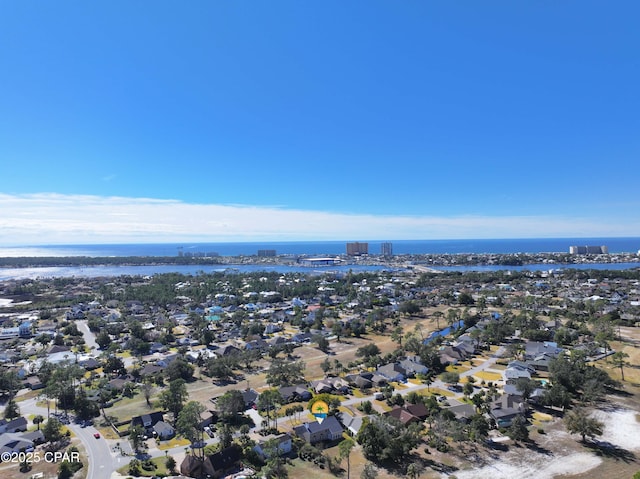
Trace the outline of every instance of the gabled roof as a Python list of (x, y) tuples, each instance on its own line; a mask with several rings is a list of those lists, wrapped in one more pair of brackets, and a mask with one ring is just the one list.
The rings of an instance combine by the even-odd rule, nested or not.
[(328, 431), (333, 434), (339, 434), (343, 432), (343, 428), (338, 421), (336, 417), (331, 415), (326, 417), (321, 423), (314, 421), (305, 423), (293, 429), (298, 434), (305, 431), (311, 434), (315, 434), (324, 431)]
[(250, 405), (256, 402), (258, 398), (259, 394), (258, 392), (253, 389), (246, 389), (242, 391), (242, 396), (245, 403), (245, 405)]
[(404, 408), (400, 407), (396, 407), (385, 414), (391, 417), (398, 419), (401, 423), (406, 424), (420, 422), (420, 418), (419, 418), (408, 411)]
[(429, 412), (425, 405), (421, 403), (417, 403), (415, 404), (411, 404), (405, 405), (405, 409), (413, 415), (421, 419), (423, 419), (429, 416)]
[(450, 411), (456, 416), (456, 419), (469, 419), (476, 414), (475, 407), (470, 404), (462, 404), (454, 406), (447, 409)]
[(224, 471), (228, 469), (238, 463), (241, 459), (241, 449), (237, 445), (233, 445), (219, 452), (209, 456), (207, 458), (213, 467), (214, 471)]
[(163, 411), (155, 411), (155, 412), (133, 417), (131, 420), (131, 426), (138, 424), (143, 425), (148, 423), (150, 428), (157, 423), (163, 420)]

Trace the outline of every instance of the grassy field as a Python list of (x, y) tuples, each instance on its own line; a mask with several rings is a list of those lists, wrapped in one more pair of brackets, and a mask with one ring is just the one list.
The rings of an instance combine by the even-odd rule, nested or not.
[(502, 375), (499, 373), (487, 371), (479, 371), (473, 375), (476, 379), (480, 380), (491, 381), (496, 381), (502, 379)]
[(464, 372), (469, 371), (470, 367), (469, 366), (459, 365), (449, 365), (445, 368), (446, 372), (454, 372), (459, 373), (459, 374)]
[[(156, 467), (151, 470), (146, 470), (141, 467), (140, 470), (140, 475), (137, 477), (155, 477), (153, 476), (164, 477), (170, 474), (165, 465), (167, 458), (163, 457), (159, 457), (151, 459), (151, 463)], [(118, 473), (126, 477), (130, 477), (129, 472), (129, 464), (118, 469)], [(176, 468), (179, 466), (177, 464)]]
[(148, 407), (142, 393), (138, 393), (130, 398), (123, 398), (122, 400), (118, 401), (111, 407), (105, 409), (107, 415), (117, 417), (119, 421), (130, 420), (132, 417), (148, 413), (153, 409)]
[(177, 438), (177, 437), (167, 441), (163, 441), (157, 444), (158, 449), (165, 450), (180, 446), (188, 446), (191, 444), (189, 440), (182, 438)]

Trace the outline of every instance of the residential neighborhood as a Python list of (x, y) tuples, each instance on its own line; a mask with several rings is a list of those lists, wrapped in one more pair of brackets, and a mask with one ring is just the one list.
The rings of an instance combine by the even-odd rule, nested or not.
[[(337, 273), (217, 272), (192, 276), (179, 274), (2, 281), (0, 286), (2, 334), (0, 341), (0, 391), (4, 404), (0, 430), (0, 450), (25, 460), (0, 464), (4, 478), (43, 473), (43, 477), (121, 477), (149, 476), (233, 477), (470, 477), (489, 464), (522, 460), (521, 452), (528, 448), (533, 462), (544, 448), (565, 474), (580, 473), (567, 454), (589, 457), (590, 469), (606, 471), (621, 469), (620, 461), (602, 458), (611, 434), (609, 428), (621, 414), (632, 418), (637, 410), (640, 304), (640, 274), (635, 270), (588, 270), (508, 271), (452, 273), (391, 268), (382, 271)], [(32, 460), (40, 450), (80, 451), (81, 463), (49, 464)], [(620, 443), (617, 451), (630, 459), (622, 469), (634, 471), (634, 448)], [(330, 406), (322, 421), (311, 415), (311, 405), (320, 399)]]

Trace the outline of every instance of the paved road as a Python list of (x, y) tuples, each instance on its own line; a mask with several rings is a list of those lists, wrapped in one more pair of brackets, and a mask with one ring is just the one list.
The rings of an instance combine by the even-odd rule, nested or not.
[(86, 320), (80, 320), (75, 322), (79, 330), (82, 334), (86, 345), (89, 349), (97, 353), (99, 349), (99, 345), (97, 344), (95, 334), (89, 330)]
[[(111, 453), (109, 445), (105, 439), (101, 437), (97, 440), (93, 435), (98, 432), (95, 427), (91, 426), (83, 428), (76, 424), (69, 424), (67, 427), (77, 436), (84, 445), (87, 455), (86, 459), (82, 458), (88, 468), (87, 477), (93, 479), (109, 479), (113, 471), (120, 466), (114, 459)], [(36, 405), (37, 398), (32, 398), (19, 403), (22, 414), (39, 414), (46, 418), (47, 416), (47, 408)]]

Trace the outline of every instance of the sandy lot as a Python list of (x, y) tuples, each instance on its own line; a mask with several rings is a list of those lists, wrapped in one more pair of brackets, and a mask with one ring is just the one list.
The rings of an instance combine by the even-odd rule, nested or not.
[[(570, 435), (563, 431), (553, 431), (538, 442), (542, 448), (549, 448), (548, 451), (539, 452), (523, 447), (511, 447), (508, 452), (500, 454), (499, 459), (492, 460), (488, 465), (473, 469), (456, 471), (454, 476), (458, 479), (511, 479), (516, 477), (520, 479), (551, 479), (560, 475), (573, 475), (585, 473), (597, 467), (602, 463), (602, 459), (586, 449), (578, 442), (579, 437)], [(593, 415), (605, 423), (604, 434), (598, 439), (628, 451), (640, 451), (640, 423), (637, 419), (637, 412), (629, 409), (613, 409), (609, 410), (597, 410)], [(443, 473), (442, 478), (449, 477)]]
[(629, 409), (620, 409), (612, 411), (595, 411), (592, 416), (605, 423), (605, 426), (602, 437), (597, 438), (601, 441), (610, 443), (615, 446), (629, 451), (640, 450), (640, 423), (637, 419), (637, 412)]

